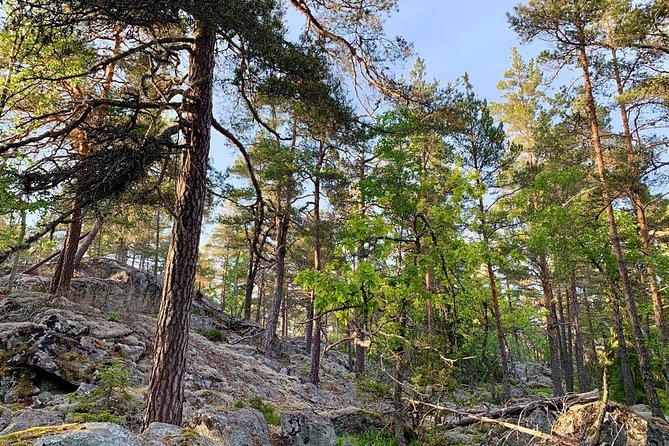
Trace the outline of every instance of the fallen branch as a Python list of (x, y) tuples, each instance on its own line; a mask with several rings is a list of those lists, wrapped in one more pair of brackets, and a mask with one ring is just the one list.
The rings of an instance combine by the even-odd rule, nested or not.
[(537, 400), (526, 403), (517, 404), (486, 412), (481, 412), (473, 414), (462, 412), (465, 417), (454, 420), (448, 424), (455, 427), (467, 426), (479, 422), (481, 417), (496, 419), (517, 415), (526, 412), (530, 412), (538, 408), (547, 407), (553, 410), (560, 410), (565, 407), (575, 404), (581, 404), (593, 402), (599, 400), (599, 390), (594, 390), (589, 392)]
[(555, 444), (567, 446), (579, 446), (579, 444), (576, 440), (558, 435), (550, 434), (522, 426), (491, 418), (484, 416), (473, 415), (459, 410), (447, 407), (410, 399), (405, 399), (412, 404), (417, 404), (469, 418), (473, 419), (477, 422), (492, 424), (511, 430), (532, 436)]

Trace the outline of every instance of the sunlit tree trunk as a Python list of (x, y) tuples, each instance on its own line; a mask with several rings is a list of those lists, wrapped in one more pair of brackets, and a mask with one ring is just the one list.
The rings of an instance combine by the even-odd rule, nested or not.
[(177, 181), (175, 215), (164, 274), (164, 279), (154, 347), (153, 360), (149, 381), (146, 409), (143, 422), (144, 430), (154, 421), (182, 425), (184, 378), (189, 335), (190, 315), (206, 191), (206, 177), (211, 134), (213, 78), (215, 62), (215, 46), (216, 38), (215, 27), (196, 19), (194, 25), (194, 42), (191, 50), (188, 76), (190, 85), (184, 100), (185, 117), (191, 125), (186, 132), (188, 144), (181, 156), (181, 166)]
[(648, 352), (644, 341), (635, 299), (626, 263), (620, 241), (612, 201), (608, 191), (606, 167), (601, 140), (596, 106), (590, 76), (588, 59), (584, 45), (579, 48), (579, 58), (583, 74), (587, 110), (591, 128), (595, 162), (608, 224), (611, 247), (616, 263), (632, 331), (632, 335), (638, 356), (642, 381), (649, 405), (654, 416), (664, 418), (660, 405), (652, 375)]

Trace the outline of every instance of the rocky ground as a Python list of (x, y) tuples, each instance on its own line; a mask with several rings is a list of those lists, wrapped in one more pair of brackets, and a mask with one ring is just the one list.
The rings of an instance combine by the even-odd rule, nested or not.
[[(185, 398), (184, 427), (157, 424), (137, 435), (149, 371), (159, 287), (151, 275), (107, 259), (95, 259), (84, 264), (67, 297), (52, 297), (44, 292), (48, 277), (20, 276), (15, 294), (0, 297), (0, 445), (110, 445), (114, 446), (182, 445), (271, 446), (291, 445), (334, 446), (340, 436), (362, 434), (369, 429), (384, 429), (390, 409), (387, 402), (356, 387), (352, 374), (347, 370), (345, 356), (333, 350), (324, 357), (320, 389), (308, 383), (308, 358), (302, 340), (280, 341), (272, 359), (260, 354), (257, 347), (262, 328), (255, 323), (232, 318), (204, 296), (196, 297), (193, 309)], [(537, 407), (504, 420), (561, 438), (577, 439), (578, 444), (596, 444), (594, 440), (616, 445), (669, 444), (669, 429), (665, 423), (651, 419), (643, 406), (631, 410), (612, 404), (591, 403), (560, 411), (550, 407)], [(481, 422), (453, 427), (461, 417), (446, 412), (431, 436), (433, 444), (526, 444), (540, 442), (539, 437)], [(538, 399), (525, 389), (551, 386), (545, 367), (531, 364), (518, 364), (515, 371), (514, 404)], [(487, 399), (483, 389), (460, 389), (444, 405), (459, 410), (466, 405), (469, 413), (488, 413), (495, 408), (481, 402)]]

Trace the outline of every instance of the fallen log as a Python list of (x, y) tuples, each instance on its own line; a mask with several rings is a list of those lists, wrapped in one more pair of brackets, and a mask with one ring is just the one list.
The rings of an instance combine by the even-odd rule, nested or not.
[(472, 413), (460, 412), (465, 415), (461, 418), (450, 421), (449, 425), (456, 427), (466, 426), (480, 422), (480, 417), (485, 417), (491, 419), (497, 419), (520, 414), (533, 411), (538, 408), (547, 408), (550, 410), (559, 410), (572, 405), (590, 403), (599, 400), (599, 390), (595, 390), (588, 392), (568, 395), (537, 400), (513, 405), (485, 412)]
[(473, 419), (477, 422), (486, 423), (496, 425), (506, 429), (511, 430), (532, 436), (558, 445), (567, 446), (581, 446), (580, 442), (574, 439), (559, 435), (546, 433), (533, 429), (500, 420), (468, 413), (455, 409), (411, 399), (406, 399), (409, 403), (422, 405), (451, 413)]

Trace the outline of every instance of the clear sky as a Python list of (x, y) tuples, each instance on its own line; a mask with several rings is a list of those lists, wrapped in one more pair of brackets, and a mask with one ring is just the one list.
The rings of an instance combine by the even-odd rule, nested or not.
[[(506, 14), (521, 0), (400, 0), (399, 12), (392, 14), (388, 20), (386, 28), (388, 36), (401, 36), (413, 43), (415, 54), (425, 60), (429, 78), (439, 80), (444, 84), (457, 79), (467, 72), (477, 94), (490, 100), (497, 100), (500, 96), (495, 86), (509, 66), (512, 47), (517, 46), (524, 58), (534, 57), (538, 54), (537, 46), (531, 47), (521, 45), (513, 30), (508, 25)], [(238, 154), (234, 149), (224, 147), (224, 141), (215, 133), (212, 150), (212, 158), (217, 169), (224, 170)], [(406, 75), (413, 64), (413, 60), (409, 60), (402, 69), (401, 75)]]
[(495, 101), (500, 96), (495, 86), (509, 66), (512, 46), (518, 47), (524, 57), (535, 57), (538, 52), (535, 47), (521, 46), (516, 34), (508, 25), (506, 16), (520, 0), (400, 0), (400, 12), (392, 15), (387, 24), (388, 35), (400, 35), (414, 44), (414, 51), (426, 61), (429, 76), (440, 80), (444, 83), (453, 81), (467, 72), (477, 94)]

